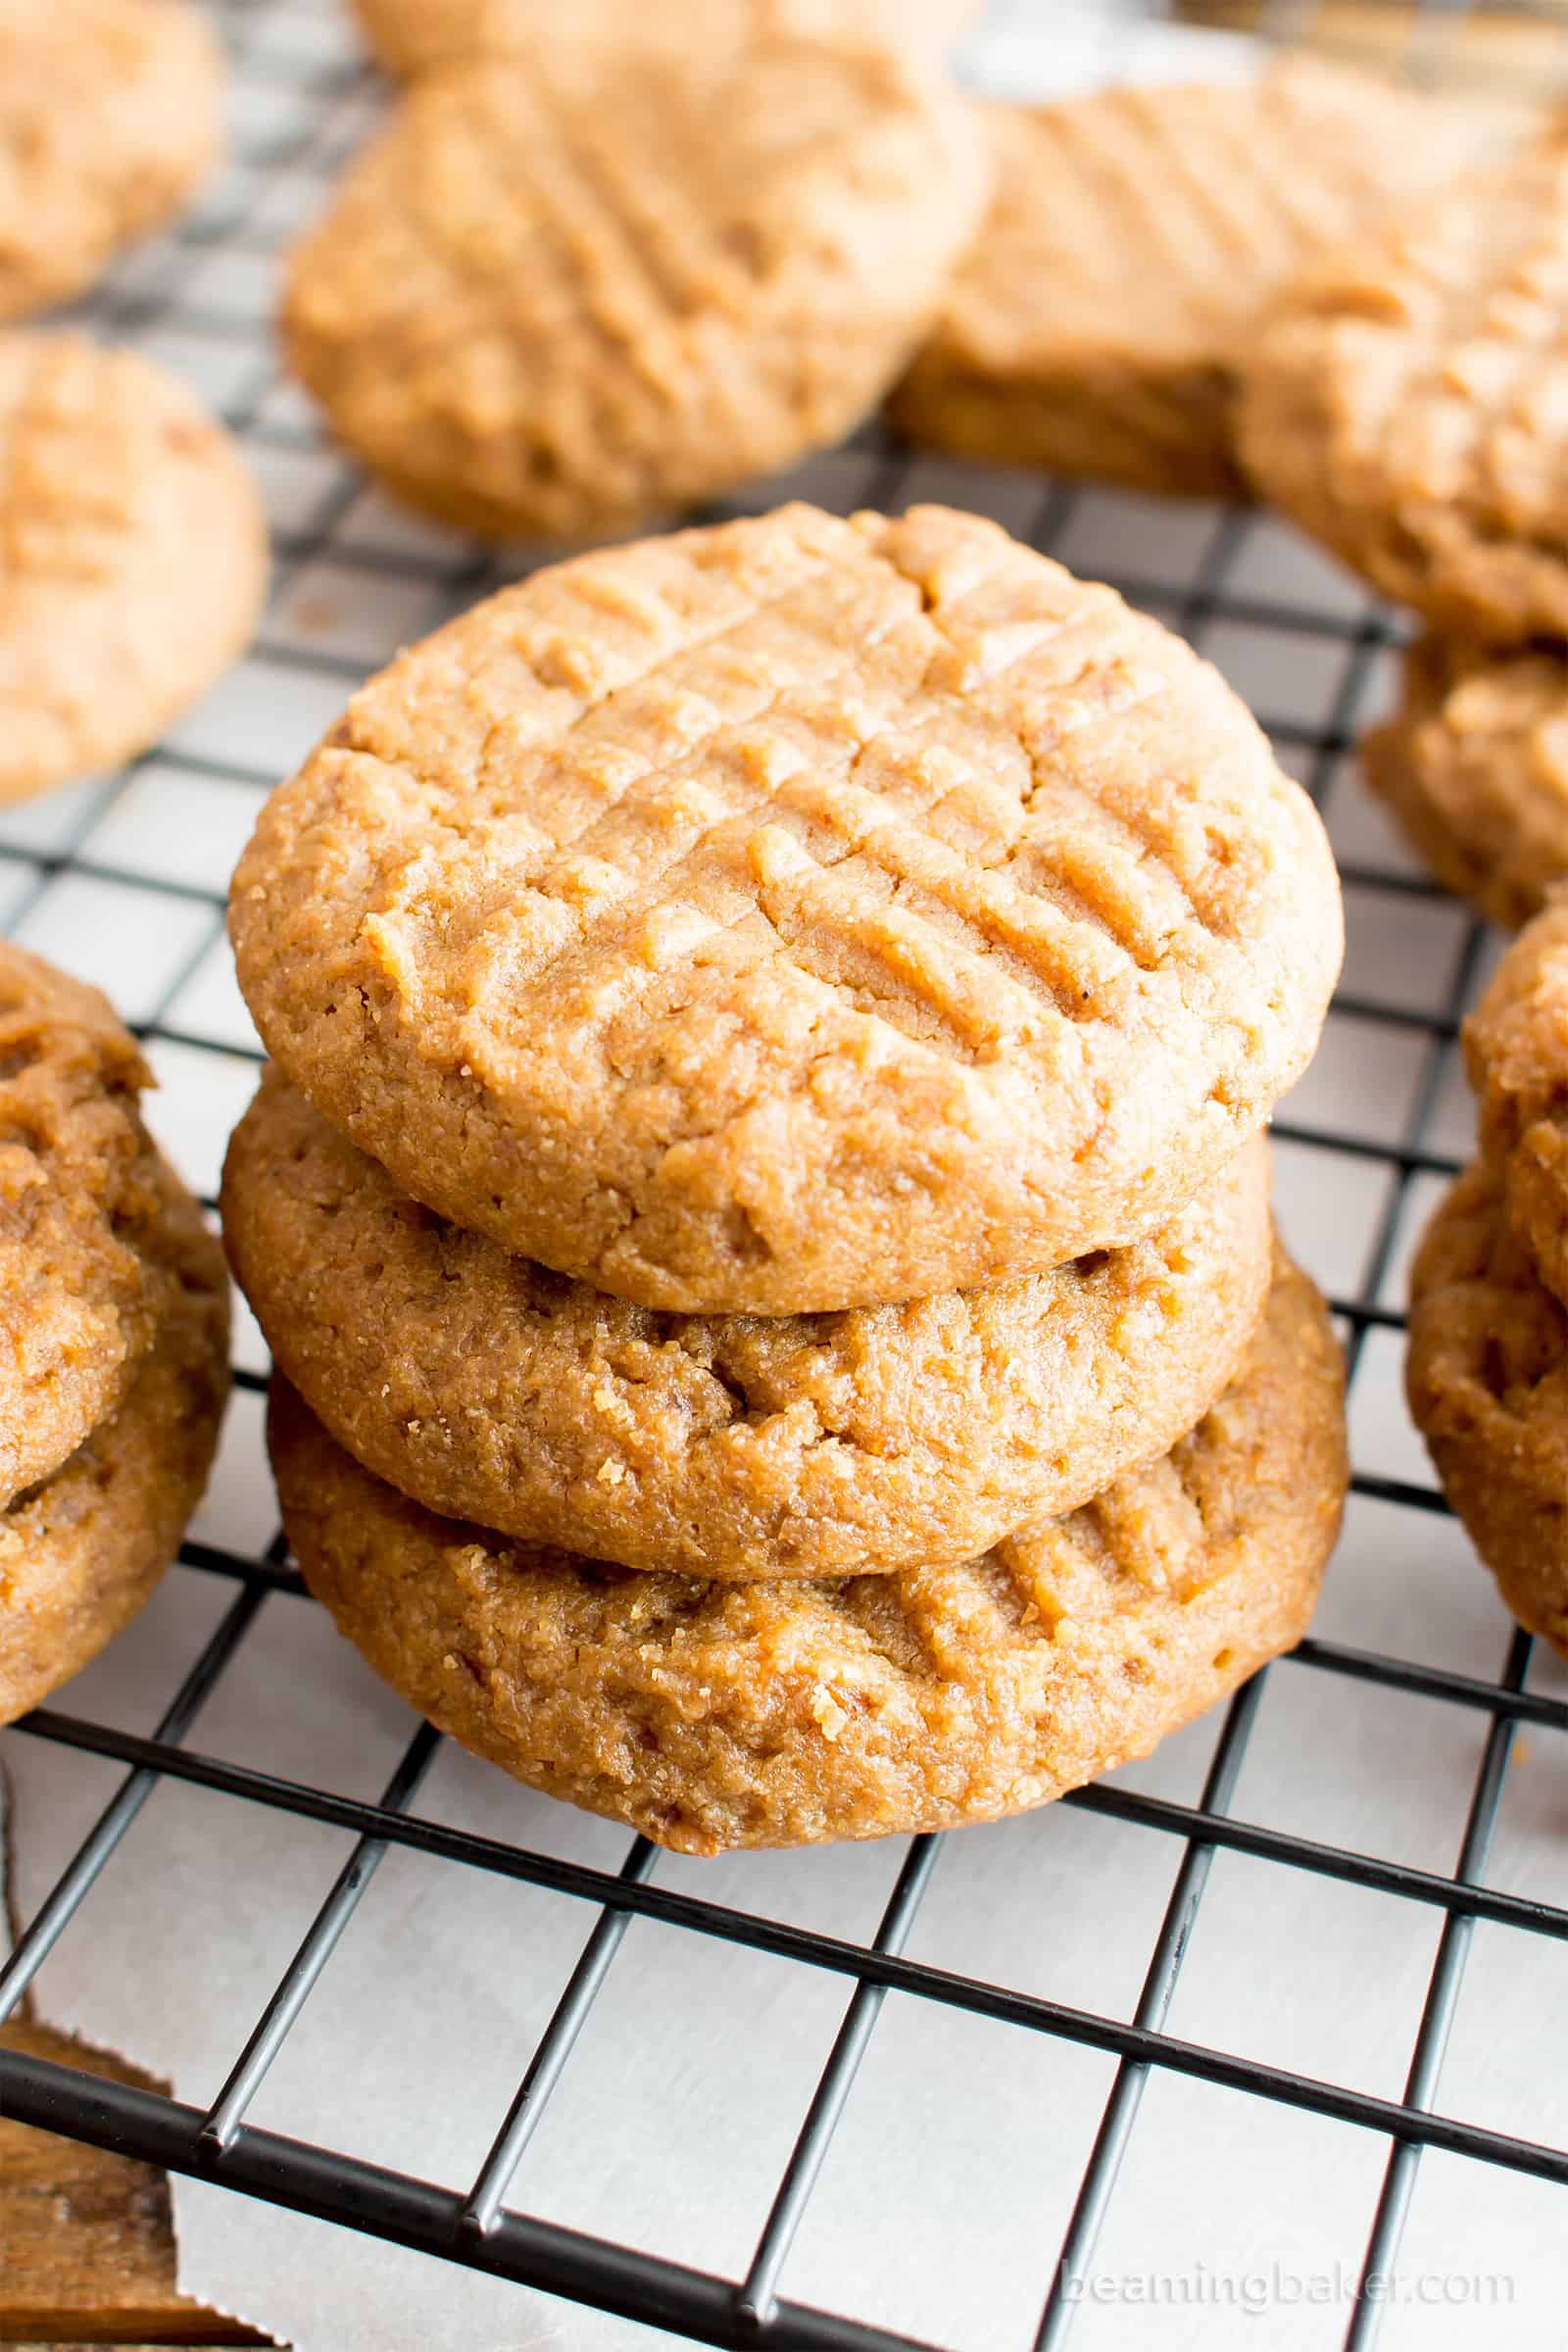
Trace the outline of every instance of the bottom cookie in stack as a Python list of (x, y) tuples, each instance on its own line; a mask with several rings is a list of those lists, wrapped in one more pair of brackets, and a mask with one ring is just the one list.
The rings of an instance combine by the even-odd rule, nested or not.
[(147, 1138), (135, 1102), (149, 1077), (133, 1041), (101, 996), (20, 950), (0, 945), (0, 1724), (16, 1719), (89, 1661), (139, 1610), (173, 1556), (208, 1477), (227, 1390), (228, 1291), (221, 1253), (197, 1205)]
[(1234, 1380), (1196, 1429), (1153, 1466), (1127, 1473), (1071, 1515), (1042, 1521), (963, 1565), (833, 1580), (726, 1583), (617, 1569), (434, 1515), (360, 1466), (282, 1381), (274, 1382), (270, 1440), (289, 1539), (307, 1582), (372, 1666), (439, 1728), (532, 1786), (633, 1826), (660, 1843), (696, 1854), (940, 1829), (1032, 1808), (1139, 1754), (1227, 1693), (1304, 1632), (1338, 1529), (1347, 1482), (1341, 1359), (1321, 1298), (1280, 1252), (1265, 1312)]

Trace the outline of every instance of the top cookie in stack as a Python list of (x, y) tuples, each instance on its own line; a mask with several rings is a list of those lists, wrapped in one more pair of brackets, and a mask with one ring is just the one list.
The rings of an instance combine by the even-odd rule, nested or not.
[[(1340, 956), (1338, 887), (1317, 817), (1218, 675), (1162, 628), (973, 517), (932, 509), (846, 521), (800, 508), (577, 559), (493, 598), (372, 679), (300, 774), (271, 798), (235, 878), (231, 918), (242, 987), (275, 1062), (230, 1152), (222, 1204), (231, 1256), (298, 1397), (278, 1392), (273, 1453), (301, 1566), (372, 1659), (432, 1717), (523, 1776), (695, 1850), (930, 1826), (1034, 1803), (1157, 1738), (1301, 1630), (1344, 1489), (1335, 1354), (1311, 1289), (1271, 1253), (1261, 1124), (1312, 1052)], [(942, 1664), (914, 1711), (953, 1718), (913, 1778), (906, 1684), (849, 1704), (850, 1654), (907, 1640), (870, 1630), (891, 1608)], [(582, 1671), (573, 1713), (554, 1660), (564, 1641)]]
[(890, 1301), (1035, 1271), (1150, 1234), (1254, 1132), (1311, 1055), (1339, 959), (1338, 885), (1318, 818), (1221, 678), (1168, 632), (973, 516), (931, 509), (848, 521), (797, 506), (769, 516), (609, 550), (543, 571), (446, 627), (367, 685), (302, 773), (271, 798), (235, 878), (232, 922), (242, 987), (270, 1052), (323, 1114), (441, 1215), (617, 1297), (679, 1312), (805, 1312)]

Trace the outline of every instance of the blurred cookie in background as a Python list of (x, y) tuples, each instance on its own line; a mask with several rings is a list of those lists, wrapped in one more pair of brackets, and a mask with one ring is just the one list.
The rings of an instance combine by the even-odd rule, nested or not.
[(949, 272), (981, 218), (989, 177), (972, 109), (889, 54), (790, 41), (687, 50), (661, 41), (610, 52), (590, 42), (548, 43), (527, 59), (494, 59), (416, 83), (388, 125), (349, 169), (326, 219), (294, 252), (283, 318), (289, 359), (345, 444), (394, 490), (441, 518), (497, 536), (593, 537), (718, 495), (838, 442), (880, 399), (934, 318)]
[(981, 234), (954, 278), (937, 326), (891, 402), (894, 420), (910, 439), (960, 456), (1029, 466), (1156, 492), (1224, 497), (1247, 495), (1231, 440), (1239, 368), (1268, 304), (1305, 259), (1401, 195), (1441, 183), (1486, 135), (1465, 112), (1309, 60), (1276, 67), (1253, 83), (1115, 88), (1045, 108), (986, 107), (996, 165), (996, 191)]
[[(386, 71), (403, 77), (491, 54), (529, 53), (543, 40), (563, 37), (647, 40), (651, 12), (629, 0), (582, 0), (566, 11), (558, 0), (354, 0), (355, 10), (368, 44)], [(658, 0), (657, 30), (691, 51), (754, 38), (800, 37), (862, 46), (878, 44), (938, 54), (959, 36), (978, 13), (979, 0)]]
[(0, 337), (0, 440), (8, 454), (0, 490), (0, 803), (21, 799), (133, 757), (198, 697), (247, 643), (261, 608), (268, 577), (267, 532), (260, 498), (236, 447), (182, 383), (133, 352), (102, 349), (76, 333), (18, 330)]
[(15, 318), (72, 298), (93, 284), (120, 250), (179, 213), (214, 166), (221, 148), (222, 70), (219, 47), (202, 13), (184, 0), (8, 0), (0, 13), (0, 319)]

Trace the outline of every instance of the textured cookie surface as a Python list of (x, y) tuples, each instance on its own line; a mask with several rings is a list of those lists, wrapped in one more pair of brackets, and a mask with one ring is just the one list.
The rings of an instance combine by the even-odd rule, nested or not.
[(219, 53), (200, 9), (184, 0), (8, 0), (0, 15), (0, 318), (13, 318), (68, 298), (89, 287), (122, 245), (155, 228), (181, 207), (217, 160), (220, 140), (221, 88)]
[(1505, 955), (1464, 1031), (1465, 1061), (1478, 1098), (1481, 1152), (1497, 1171), (1509, 1219), (1547, 1287), (1568, 1301), (1568, 901), (1559, 896), (1527, 925)]
[(148, 1245), (164, 1215), (164, 1188), (157, 1158), (141, 1125), (136, 1100), (149, 1075), (134, 1042), (101, 995), (9, 943), (0, 943), (0, 1504), (55, 1470), (122, 1401), (167, 1302), (165, 1270)]
[(1239, 1150), (1311, 1054), (1341, 953), (1338, 884), (1318, 818), (1219, 676), (1162, 628), (973, 517), (932, 509), (846, 522), (799, 506), (760, 519), (602, 552), (537, 575), (447, 627), (368, 685), (301, 774), (272, 797), (237, 871), (230, 911), (242, 986), (271, 1054), (319, 1109), (427, 1205), (521, 1253), (643, 1303), (688, 1311), (784, 1312), (887, 1302), (1038, 1270), (1147, 1235)]
[(1441, 882), (1504, 929), (1517, 930), (1540, 910), (1553, 887), (1568, 878), (1568, 662), (1551, 649), (1496, 655), (1430, 636), (1413, 645), (1405, 657), (1402, 707), (1362, 747), (1364, 772)]
[(1303, 1633), (1339, 1522), (1346, 1482), (1341, 1363), (1321, 1302), (1304, 1279), (1281, 1263), (1265, 1319), (1236, 1382), (1195, 1433), (1156, 1465), (1119, 1481), (1084, 1512), (1041, 1524), (967, 1565), (830, 1583), (722, 1585), (597, 1567), (430, 1515), (359, 1468), (282, 1384), (274, 1386), (271, 1445), (290, 1540), (308, 1583), (374, 1667), (444, 1731), (535, 1787), (633, 1825), (662, 1843), (698, 1853), (943, 1828), (1033, 1807), (1151, 1747)]
[(1326, 66), (1278, 67), (1254, 85), (1118, 88), (1046, 108), (989, 107), (997, 181), (987, 224), (952, 282), (938, 326), (894, 398), (894, 418), (912, 438), (956, 452), (1176, 493), (1230, 496), (1244, 487), (1231, 448), (1237, 368), (1267, 304), (1305, 258), (1402, 192), (1437, 181), (1475, 146), (1475, 128), (1450, 110)]
[(1303, 273), (1271, 320), (1250, 364), (1239, 431), (1242, 457), (1263, 494), (1389, 595), (1442, 627), (1502, 645), (1568, 631), (1568, 146), (1551, 140), (1453, 180), (1445, 191), (1338, 249)]
[(371, 1470), (435, 1510), (625, 1566), (717, 1578), (856, 1573), (969, 1559), (1027, 1520), (1075, 1506), (1189, 1431), (1229, 1380), (1261, 1311), (1270, 1274), (1266, 1147), (1259, 1141), (1145, 1245), (986, 1290), (819, 1317), (676, 1317), (612, 1298), (433, 1217), (333, 1130), (273, 1071), (231, 1141), (222, 1191), (229, 1257), (283, 1371), (334, 1436)]
[(723, 43), (627, 48), (558, 42), (416, 82), (388, 126), (349, 168), (327, 219), (295, 251), (284, 316), (291, 361), (344, 441), (397, 491), (450, 520), (489, 532), (586, 537), (720, 493), (839, 440), (878, 400), (932, 318), (949, 269), (977, 221), (986, 187), (982, 146), (961, 101), (886, 54), (781, 41), (742, 49)]
[[(556, 0), (355, 0), (356, 13), (377, 57), (393, 73), (407, 75), (510, 51), (527, 54), (544, 38), (647, 39), (651, 13), (633, 0), (576, 0), (568, 12)], [(976, 0), (658, 0), (658, 30), (689, 50), (771, 35), (937, 48), (954, 41), (976, 13)]]
[(1495, 1172), (1482, 1163), (1462, 1175), (1431, 1223), (1413, 1266), (1406, 1378), (1410, 1406), (1448, 1496), (1516, 1619), (1568, 1654), (1568, 1318), (1542, 1283), (1507, 1220)]
[(101, 350), (75, 334), (18, 332), (0, 341), (0, 800), (14, 800), (129, 758), (201, 694), (247, 641), (261, 605), (267, 574), (266, 534), (260, 500), (234, 446), (178, 382), (132, 352)]
[(15, 1497), (0, 1516), (0, 1723), (15, 1719), (87, 1663), (137, 1613), (175, 1552), (207, 1480), (227, 1390), (228, 1291), (220, 1249), (175, 1177), (161, 1168), (162, 1217), (147, 1246), (162, 1271), (163, 1311), (150, 1347), (141, 1358), (123, 1402), (51, 1477)]

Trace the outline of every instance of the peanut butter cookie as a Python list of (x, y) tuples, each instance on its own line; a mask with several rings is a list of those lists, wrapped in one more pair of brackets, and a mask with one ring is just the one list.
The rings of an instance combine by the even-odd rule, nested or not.
[(997, 182), (986, 225), (951, 283), (940, 321), (891, 402), (894, 420), (913, 440), (950, 451), (1159, 491), (1224, 497), (1246, 492), (1231, 446), (1238, 369), (1267, 305), (1305, 258), (1408, 190), (1436, 184), (1478, 145), (1475, 125), (1452, 109), (1321, 64), (1280, 66), (1252, 85), (1118, 88), (1044, 108), (987, 107)]
[(1155, 1466), (1126, 1476), (1077, 1515), (1042, 1523), (968, 1564), (834, 1583), (714, 1584), (597, 1566), (431, 1515), (360, 1468), (281, 1382), (274, 1385), (270, 1437), (287, 1530), (306, 1581), (376, 1670), (446, 1733), (534, 1787), (634, 1826), (659, 1842), (695, 1854), (940, 1829), (1035, 1807), (1140, 1753), (1222, 1696), (1304, 1631), (1337, 1531), (1347, 1480), (1340, 1359), (1322, 1303), (1306, 1280), (1281, 1261), (1266, 1316), (1236, 1381), (1202, 1424)]
[(162, 224), (182, 207), (219, 158), (221, 129), (221, 72), (219, 51), (200, 9), (182, 0), (8, 0), (0, 15), (0, 319), (10, 319), (68, 299), (90, 287), (122, 247)]
[(335, 1438), (369, 1468), (434, 1510), (626, 1566), (720, 1579), (862, 1573), (969, 1560), (1023, 1522), (1076, 1506), (1190, 1430), (1230, 1379), (1261, 1312), (1269, 1279), (1267, 1151), (1260, 1139), (1144, 1245), (986, 1290), (815, 1317), (676, 1317), (616, 1300), (449, 1225), (415, 1204), (271, 1070), (231, 1143), (223, 1182), (224, 1232), (232, 1263), (282, 1370)]
[(1283, 301), (1250, 360), (1240, 426), (1240, 454), (1261, 492), (1381, 590), (1440, 627), (1498, 645), (1568, 634), (1568, 144), (1552, 138), (1465, 175), (1310, 267)]
[(1469, 1074), (1479, 1100), (1481, 1152), (1497, 1173), (1509, 1220), (1544, 1282), (1561, 1299), (1568, 1300), (1568, 898), (1559, 895), (1518, 935), (1465, 1027), (1464, 1046)]
[[(377, 59), (393, 74), (405, 76), (497, 53), (530, 53), (543, 39), (647, 40), (651, 14), (634, 0), (576, 0), (567, 12), (559, 0), (354, 0), (355, 12)], [(956, 40), (977, 10), (978, 0), (659, 0), (658, 30), (691, 50), (772, 35), (940, 49)]]
[(159, 1172), (164, 1211), (147, 1248), (161, 1271), (161, 1318), (122, 1404), (50, 1478), (14, 1497), (0, 1516), (0, 1724), (16, 1719), (87, 1663), (139, 1611), (175, 1552), (208, 1477), (227, 1390), (228, 1291), (220, 1249), (178, 1180), (165, 1167)]
[(445, 519), (490, 533), (584, 538), (714, 496), (839, 440), (881, 397), (932, 318), (949, 270), (976, 224), (987, 188), (981, 144), (960, 99), (884, 51), (852, 52), (806, 42), (618, 44), (612, 53), (575, 40), (416, 81), (389, 124), (349, 168), (330, 213), (294, 254), (283, 323), (292, 364), (345, 443), (395, 491)]
[(1541, 909), (1553, 887), (1568, 878), (1568, 662), (1554, 650), (1540, 648), (1513, 655), (1495, 654), (1438, 637), (1425, 637), (1405, 654), (1403, 704), (1394, 718), (1368, 736), (1362, 746), (1363, 773), (1441, 882), (1504, 929), (1517, 930)]
[(1407, 1388), (1409, 1402), (1447, 1495), (1516, 1620), (1568, 1655), (1568, 1317), (1538, 1277), (1527, 1251), (1508, 1225), (1496, 1172), (1483, 1163), (1462, 1174), (1423, 1239), (1412, 1273)]
[(137, 1093), (150, 1079), (136, 1046), (101, 995), (14, 946), (0, 942), (0, 1505), (56, 1470), (122, 1400), (168, 1305), (166, 1268), (152, 1246), (167, 1209), (164, 1178), (137, 1112)]
[(260, 500), (235, 448), (180, 383), (130, 351), (106, 351), (74, 334), (18, 332), (0, 338), (0, 801), (13, 801), (130, 758), (207, 688), (249, 639), (265, 591), (269, 557)]
[(789, 1313), (891, 1302), (1036, 1271), (1151, 1234), (1239, 1151), (1311, 1054), (1342, 952), (1338, 882), (1318, 818), (1224, 682), (1179, 639), (974, 516), (934, 509), (845, 521), (797, 506), (769, 516), (599, 552), (539, 574), (453, 622), (367, 686), (299, 776), (272, 796), (237, 870), (230, 908), (241, 985), (271, 1054), (318, 1110), (443, 1216), (616, 1296), (684, 1312)]

